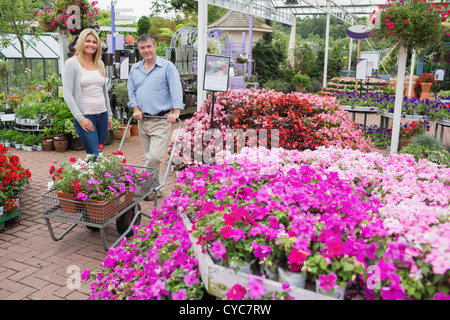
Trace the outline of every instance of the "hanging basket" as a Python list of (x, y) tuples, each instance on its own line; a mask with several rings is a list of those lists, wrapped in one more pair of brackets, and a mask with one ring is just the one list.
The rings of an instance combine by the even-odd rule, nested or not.
[(56, 30), (57, 28), (57, 26), (56, 25), (52, 25), (48, 22), (43, 21), (39, 20), (38, 22), (41, 29), (45, 32), (52, 32)]

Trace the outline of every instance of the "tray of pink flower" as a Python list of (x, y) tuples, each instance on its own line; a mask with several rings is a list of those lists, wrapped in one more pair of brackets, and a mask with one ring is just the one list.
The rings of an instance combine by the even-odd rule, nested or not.
[[(102, 151), (94, 160), (92, 154), (83, 159), (72, 158), (57, 168), (51, 165), (50, 172), (52, 180), (49, 184), (49, 190), (43, 194), (43, 211), (42, 216), (46, 222), (53, 240), (60, 240), (74, 227), (79, 224), (85, 225), (89, 228), (100, 228), (106, 250), (107, 246), (104, 237), (104, 227), (113, 221), (116, 221), (117, 231), (122, 234), (127, 230), (134, 216), (139, 216), (139, 208), (138, 203), (150, 194), (158, 184), (158, 169), (128, 165), (121, 151), (117, 151), (108, 155)], [(72, 223), (71, 227), (58, 237), (54, 235), (50, 220)]]

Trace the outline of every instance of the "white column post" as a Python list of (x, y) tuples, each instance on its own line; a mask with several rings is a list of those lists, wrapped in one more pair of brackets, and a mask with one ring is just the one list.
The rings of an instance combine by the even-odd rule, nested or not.
[(327, 7), (326, 26), (326, 38), (325, 45), (324, 64), (323, 80), (323, 84), (322, 88), (325, 88), (327, 83), (327, 70), (328, 58), (329, 40), (330, 20), (330, 4), (329, 0), (327, 0)]
[(414, 72), (415, 61), (416, 53), (415, 49), (413, 49), (413, 51), (411, 61), (410, 75), (409, 80), (408, 96), (409, 98), (411, 97), (412, 87)]
[(398, 149), (399, 136), (400, 132), (400, 124), (402, 108), (403, 96), (404, 85), (405, 79), (406, 63), (407, 57), (407, 49), (405, 46), (401, 45), (399, 49), (398, 67), (397, 80), (395, 100), (394, 113), (392, 134), (391, 143), (391, 148), (390, 155), (397, 153)]
[(200, 108), (206, 98), (206, 93), (203, 89), (204, 78), (205, 60), (205, 56), (207, 53), (207, 7), (208, 5), (207, 0), (198, 0), (198, 23), (197, 52), (197, 110), (200, 110)]
[(295, 51), (296, 33), (296, 19), (295, 17), (292, 27), (291, 25), (291, 30), (289, 43), (288, 56), (288, 60), (291, 66), (293, 66), (295, 61)]
[(350, 36), (349, 52), (348, 67), (348, 71), (352, 70), (351, 69), (352, 53), (353, 42), (353, 38), (351, 37)]

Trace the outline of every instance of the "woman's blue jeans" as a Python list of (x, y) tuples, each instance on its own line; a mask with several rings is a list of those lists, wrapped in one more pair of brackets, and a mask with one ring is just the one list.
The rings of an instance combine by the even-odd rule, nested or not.
[(98, 145), (103, 144), (104, 146), (107, 137), (108, 131), (108, 116), (107, 112), (98, 114), (86, 115), (85, 114), (85, 118), (89, 119), (92, 123), (95, 129), (94, 131), (89, 131), (87, 132), (81, 127), (76, 119), (74, 121), (76, 130), (85, 149), (87, 154), (95, 154), (95, 159), (99, 152)]

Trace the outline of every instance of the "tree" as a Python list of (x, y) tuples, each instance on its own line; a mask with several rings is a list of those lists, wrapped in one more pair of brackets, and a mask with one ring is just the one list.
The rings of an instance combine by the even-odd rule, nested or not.
[[(39, 28), (34, 28), (30, 23), (30, 21), (34, 20), (34, 13), (37, 8), (41, 8), (44, 4), (44, 0), (35, 0), (30, 4), (30, 0), (18, 0), (14, 1), (14, 5), (11, 5), (11, 0), (0, 0), (0, 11), (2, 15), (0, 19), (0, 30), (6, 33), (10, 33), (15, 35), (19, 43), (22, 60), (22, 65), (25, 78), (25, 82), (27, 86), (29, 84), (26, 70), (27, 66), (25, 54), (25, 43), (24, 36), (28, 33), (33, 33), (37, 34), (41, 32)], [(13, 44), (9, 38), (4, 37), (1, 42), (2, 47), (6, 47)]]
[(252, 58), (255, 62), (255, 71), (258, 75), (258, 83), (263, 84), (269, 80), (272, 79), (282, 78), (282, 73), (280, 68), (280, 64), (284, 62), (286, 58), (286, 48), (274, 41), (268, 42), (262, 39), (257, 42), (252, 50)]
[(14, 68), (13, 64), (9, 61), (4, 60), (0, 60), (0, 79), (2, 83), (4, 92), (5, 99), (6, 99), (7, 91), (7, 81), (9, 76), (14, 76)]
[(137, 30), (138, 36), (142, 35), (143, 34), (147, 34), (149, 31), (152, 25), (152, 23), (149, 17), (147, 16), (143, 16), (138, 20), (137, 25)]

